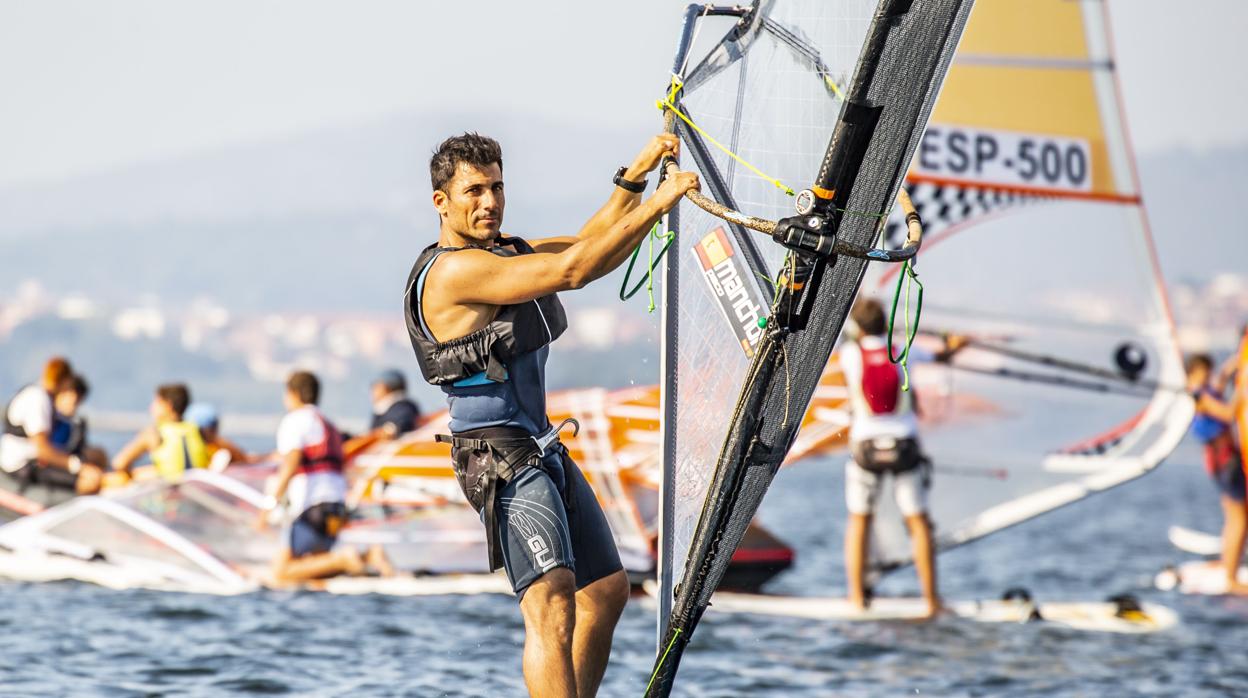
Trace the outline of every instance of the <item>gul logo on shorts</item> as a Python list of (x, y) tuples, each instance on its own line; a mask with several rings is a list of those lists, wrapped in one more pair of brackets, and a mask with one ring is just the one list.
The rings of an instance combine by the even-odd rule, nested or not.
[(749, 273), (742, 259), (736, 254), (729, 238), (722, 227), (716, 227), (693, 247), (704, 272), (704, 276), (717, 299), (720, 307), (747, 356), (753, 357), (755, 348), (761, 339), (763, 331), (758, 325), (765, 306), (756, 285), (745, 280)]
[(508, 520), (510, 524), (518, 530), (525, 539), (526, 543), (533, 555), (540, 572), (546, 572), (556, 564), (552, 550), (537, 522), (524, 512), (515, 511), (509, 514)]

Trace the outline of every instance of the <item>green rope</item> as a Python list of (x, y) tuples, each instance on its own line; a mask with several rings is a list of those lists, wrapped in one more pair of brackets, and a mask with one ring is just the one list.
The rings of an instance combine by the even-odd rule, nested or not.
[[(902, 273), (898, 277), (898, 281), (895, 291), (888, 326), (887, 345), (890, 361), (901, 366), (903, 374), (903, 391), (909, 391), (908, 360), (911, 348), (917, 336), (922, 307), (924, 289), (912, 265), (912, 260), (908, 260), (903, 263)], [(893, 357), (893, 336), (897, 309), (902, 289), (903, 279), (906, 285), (904, 319), (906, 330), (906, 344), (900, 355)], [(918, 286), (918, 293), (912, 327), (910, 315), (911, 283)]]
[(664, 665), (667, 657), (682, 632), (680, 628), (676, 628), (673, 632), (673, 636), (662, 654), (648, 683), (645, 690), (645, 694), (648, 695), (660, 671)]
[[(671, 231), (664, 234), (659, 233), (660, 225), (657, 221), (647, 236), (648, 244), (648, 260), (645, 280), (639, 280), (632, 289), (628, 291), (628, 284), (643, 244), (639, 242), (631, 256), (622, 281), (619, 295), (620, 301), (627, 301), (637, 294), (644, 284), (648, 295), (648, 312), (653, 312), (656, 308), (653, 291), (653, 274), (655, 267), (674, 242), (675, 233)], [(656, 257), (654, 251), (655, 241), (665, 241)]]

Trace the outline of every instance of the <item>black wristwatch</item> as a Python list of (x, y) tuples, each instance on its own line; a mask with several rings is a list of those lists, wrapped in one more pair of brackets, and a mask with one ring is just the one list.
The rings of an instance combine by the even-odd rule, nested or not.
[(647, 185), (647, 180), (643, 180), (639, 182), (633, 181), (623, 178), (628, 168), (622, 165), (617, 171), (612, 181), (614, 185), (632, 193), (638, 194), (643, 193)]

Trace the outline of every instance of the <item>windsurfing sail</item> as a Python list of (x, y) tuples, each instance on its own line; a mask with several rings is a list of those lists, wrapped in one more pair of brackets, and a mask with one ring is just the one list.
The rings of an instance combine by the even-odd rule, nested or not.
[[(1192, 414), (1165, 292), (1147, 223), (1117, 87), (1105, 2), (1061, 0), (978, 0), (905, 184), (925, 223), (924, 249), (917, 268), (929, 292), (921, 319), (925, 328), (968, 335), (971, 344), (953, 359), (953, 369), (938, 365), (916, 367), (918, 403), (927, 420), (922, 442), (933, 463), (930, 511), (938, 546), (943, 549), (973, 540), (1144, 474), (1159, 464), (1181, 440)], [(885, 570), (910, 562), (910, 544), (896, 512), (883, 511), (873, 519), (873, 566)], [(896, 277), (885, 270), (864, 285), (887, 299), (895, 287)], [(895, 217), (888, 231), (899, 240), (904, 228)], [(881, 507), (892, 506), (887, 492)]]
[[(662, 388), (664, 474), (660, 558), (660, 646), (647, 694), (668, 695), (681, 655), (775, 473), (791, 447), (870, 259), (897, 261), (913, 256), (918, 240), (911, 237), (899, 253), (875, 248), (969, 12), (971, 0), (758, 0), (747, 7), (689, 6), (666, 105), (669, 122), (682, 139), (685, 165), (697, 171), (710, 202), (690, 196), (667, 219), (677, 238), (665, 265)], [(728, 32), (703, 55), (694, 55), (698, 31), (717, 21), (729, 24)], [(749, 229), (771, 233), (800, 251), (791, 251)], [(794, 198), (792, 187), (812, 186)]]

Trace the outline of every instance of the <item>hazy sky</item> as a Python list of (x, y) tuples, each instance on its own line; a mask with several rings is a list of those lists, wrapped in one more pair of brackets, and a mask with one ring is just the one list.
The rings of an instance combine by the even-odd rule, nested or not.
[[(532, 115), (621, 126), (658, 122), (653, 103), (665, 80), (684, 2), (673, 0), (498, 2), (216, 0), (199, 2), (160, 0), (0, 0), (0, 185), (105, 170), (123, 164), (328, 126), (358, 122), (396, 112), (501, 110), (522, 119)], [(1133, 139), (1140, 150), (1185, 146), (1207, 148), (1248, 142), (1248, 92), (1243, 89), (1242, 69), (1248, 61), (1241, 31), (1248, 26), (1248, 2), (1241, 0), (1117, 0), (1110, 3)], [(534, 136), (559, 138), (555, 129)]]

